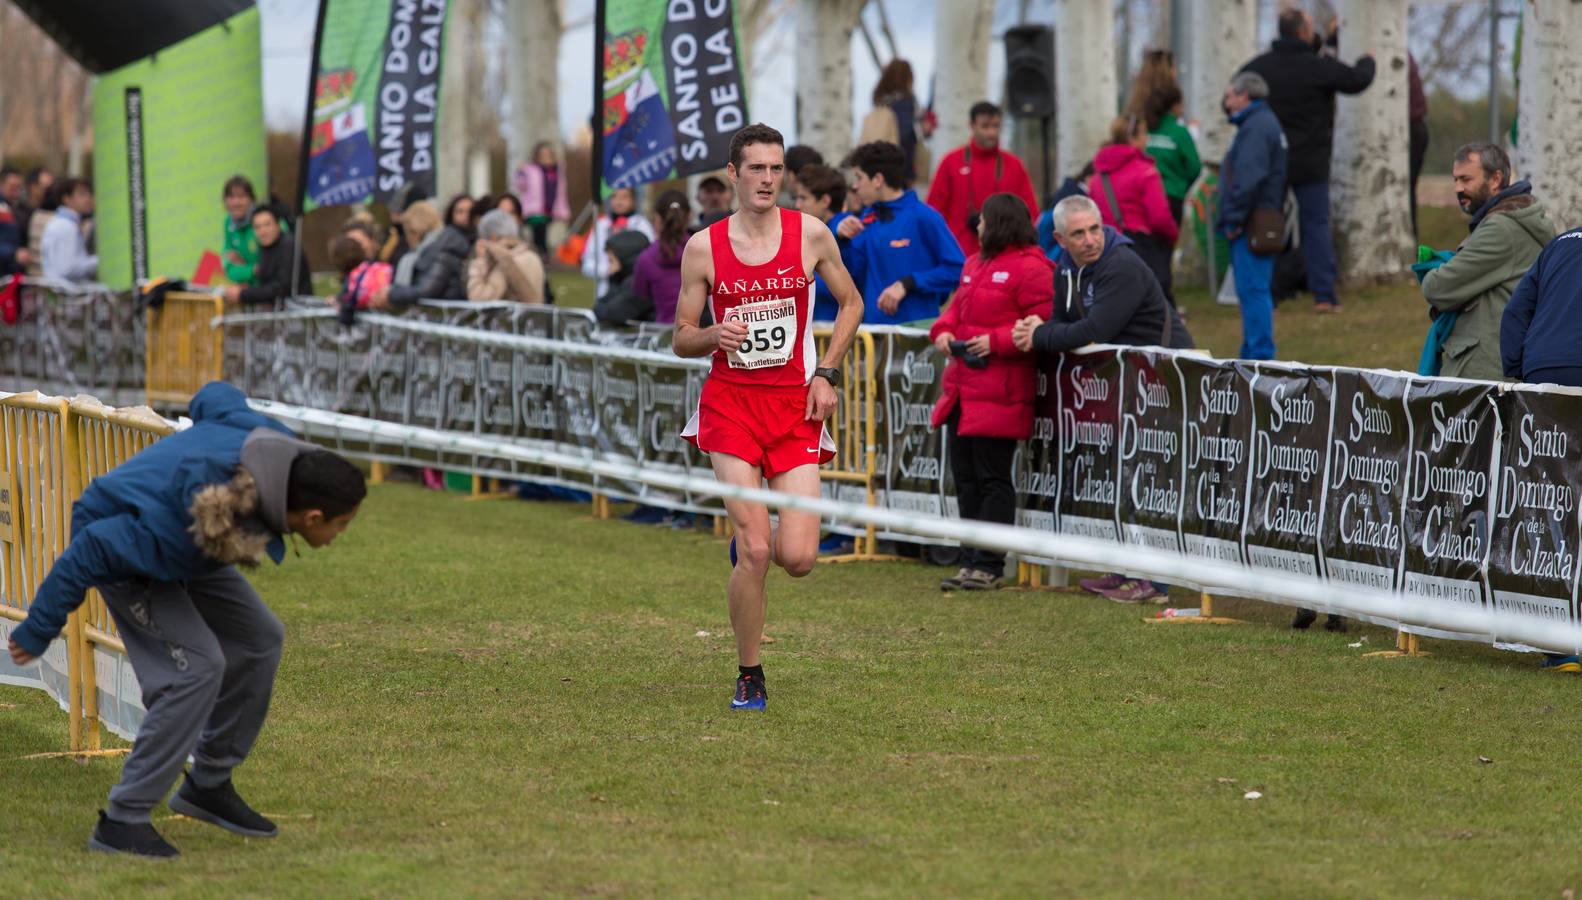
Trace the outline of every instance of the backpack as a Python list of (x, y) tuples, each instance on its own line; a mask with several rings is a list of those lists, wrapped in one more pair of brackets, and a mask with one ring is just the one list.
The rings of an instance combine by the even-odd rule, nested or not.
[(898, 118), (889, 104), (877, 104), (863, 119), (858, 141), (859, 145), (879, 141), (883, 141), (899, 145), (900, 141)]

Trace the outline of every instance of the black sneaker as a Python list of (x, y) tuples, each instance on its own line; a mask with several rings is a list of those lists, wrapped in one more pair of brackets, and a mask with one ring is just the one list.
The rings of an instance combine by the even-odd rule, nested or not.
[(236, 792), (230, 779), (215, 788), (204, 790), (195, 785), (189, 774), (176, 794), (169, 801), (170, 808), (177, 813), (218, 826), (239, 835), (250, 837), (274, 837), (278, 832), (277, 826), (271, 821), (253, 810)]
[(160, 835), (150, 823), (125, 823), (110, 819), (104, 811), (100, 809), (98, 822), (87, 843), (87, 850), (108, 853), (118, 853), (151, 858), (172, 859), (180, 856), (180, 852)]
[(1299, 608), (1293, 620), (1291, 627), (1298, 630), (1305, 630), (1313, 624), (1317, 618), (1317, 613), (1312, 610), (1304, 608)]
[(736, 684), (736, 689), (731, 705), (732, 710), (745, 710), (766, 711), (766, 688), (762, 678), (745, 675), (739, 675)]

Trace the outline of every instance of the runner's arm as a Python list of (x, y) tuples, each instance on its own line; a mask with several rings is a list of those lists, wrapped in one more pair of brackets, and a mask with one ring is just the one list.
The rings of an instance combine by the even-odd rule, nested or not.
[[(678, 298), (673, 335), (672, 348), (676, 355), (683, 358), (708, 356), (721, 346), (722, 323), (716, 323), (706, 328), (699, 326), (699, 319), (708, 300), (711, 256), (708, 231), (702, 231), (692, 237), (685, 246), (681, 268), (682, 282)], [(732, 321), (732, 334), (738, 347), (746, 331), (745, 325)]]
[(839, 305), (831, 339), (824, 355), (819, 362), (819, 367), (837, 368), (849, 349), (863, 318), (864, 310), (863, 300), (842, 260), (840, 249), (832, 233), (825, 227), (811, 227), (818, 221), (804, 214), (804, 234), (811, 235), (811, 249), (815, 256), (814, 269)]

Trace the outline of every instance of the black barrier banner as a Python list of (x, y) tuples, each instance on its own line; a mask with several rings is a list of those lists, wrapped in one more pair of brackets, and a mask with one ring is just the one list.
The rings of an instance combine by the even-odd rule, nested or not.
[(1241, 531), (1248, 503), (1253, 437), (1251, 378), (1239, 370), (1237, 365), (1181, 356), (1175, 361), (1188, 398), (1184, 445), (1185, 491), (1180, 528), (1183, 548), (1187, 554), (1241, 564)]
[(1402, 589), (1405, 594), (1436, 602), (1481, 606), (1485, 601), (1484, 568), (1489, 557), (1490, 517), (1494, 486), (1491, 479), (1500, 425), (1494, 401), (1495, 387), (1484, 383), (1414, 379), (1408, 387), (1407, 406), (1410, 425), (1410, 467), (1403, 524), (1406, 553)]
[(1252, 499), (1245, 518), (1244, 550), (1248, 564), (1314, 578), (1318, 573), (1318, 544), (1333, 392), (1329, 373), (1258, 363), (1251, 384), (1254, 429), (1248, 497)]
[(1184, 387), (1172, 354), (1143, 350), (1127, 350), (1119, 353), (1122, 371), (1118, 514), (1123, 540), (1161, 550), (1180, 552), (1179, 523), (1183, 499), (1185, 406)]
[(1551, 622), (1577, 621), (1578, 572), (1577, 551), (1582, 535), (1576, 488), (1582, 481), (1576, 449), (1569, 446), (1578, 422), (1582, 422), (1582, 393), (1570, 391), (1537, 391), (1517, 389), (1504, 392), (1499, 398), (1500, 419), (1504, 426), (1499, 455), (1497, 503), (1492, 528), (1489, 579), (1493, 603), (1503, 613)]
[(1331, 581), (1386, 590), (1396, 589), (1403, 556), (1402, 525), (1410, 427), (1405, 400), (1408, 379), (1394, 374), (1336, 369), (1332, 374), (1334, 390), (1328, 479), (1326, 484), (1321, 546), (1325, 575)]
[(885, 489), (885, 505), (892, 509), (936, 516), (949, 514), (944, 503), (946, 466), (946, 441), (943, 429), (935, 430), (930, 427), (933, 406), (938, 396), (943, 375), (944, 362), (925, 335), (891, 333), (886, 336), (889, 348), (883, 371), (882, 397), (887, 395), (885, 437), (887, 483)]
[(1061, 495), (1057, 524), (1062, 533), (1118, 541), (1119, 450), (1122, 366), (1115, 350), (1064, 354), (1058, 370)]
[(1017, 522), (1019, 526), (1053, 532), (1057, 530), (1058, 503), (1060, 488), (1060, 453), (1057, 424), (1059, 414), (1056, 375), (1041, 368), (1036, 374), (1036, 387), (1032, 433), (1029, 439), (1019, 444), (1013, 462), (1013, 477), (1017, 495)]

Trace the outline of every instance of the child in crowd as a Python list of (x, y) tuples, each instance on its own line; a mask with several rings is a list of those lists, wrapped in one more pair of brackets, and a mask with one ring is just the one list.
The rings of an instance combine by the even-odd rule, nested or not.
[(368, 308), (371, 297), (380, 289), (389, 287), (393, 278), (393, 267), (388, 263), (370, 259), (366, 245), (348, 232), (344, 232), (332, 242), (331, 251), (332, 261), (344, 279), (341, 293), (333, 301), (340, 309), (342, 322), (348, 324), (356, 311)]

